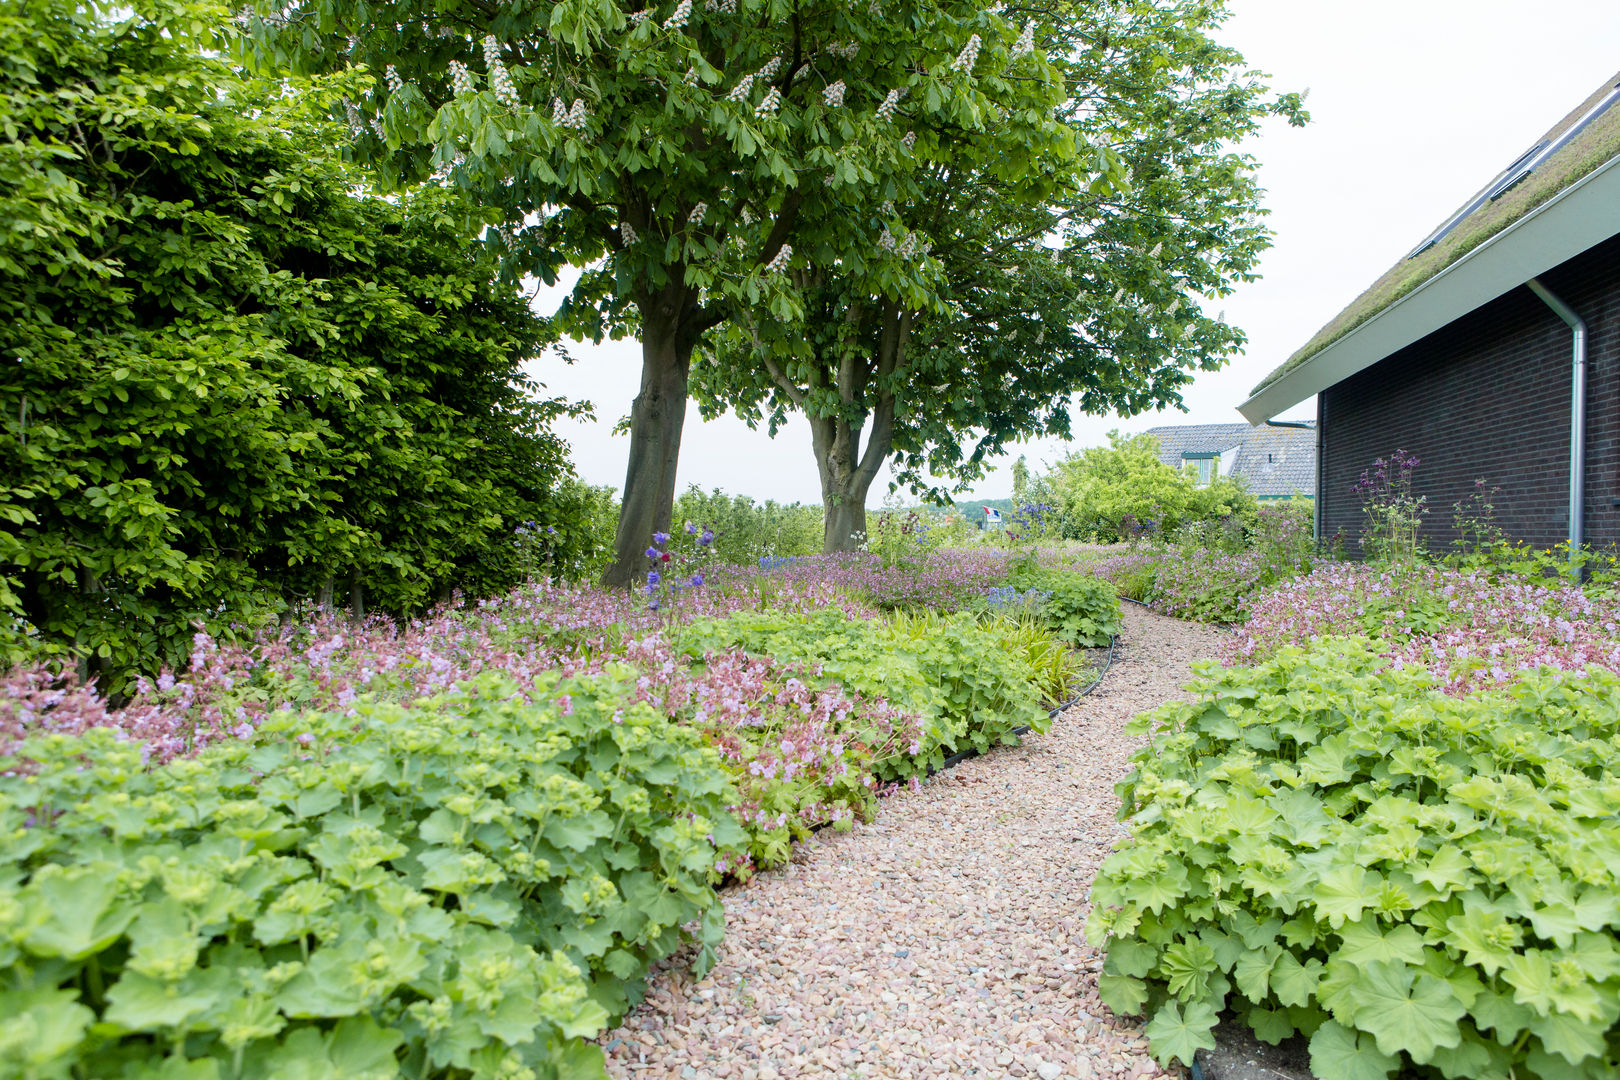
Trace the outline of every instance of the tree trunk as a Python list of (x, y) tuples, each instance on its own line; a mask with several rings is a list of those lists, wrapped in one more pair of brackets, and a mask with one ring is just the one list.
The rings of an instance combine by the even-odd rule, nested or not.
[(650, 301), (641, 303), (643, 367), (640, 390), (631, 409), (631, 445), (613, 559), (601, 579), (605, 587), (628, 588), (641, 582), (649, 566), (645, 553), (654, 532), (669, 532), (673, 508), (678, 458), (687, 402), (691, 352), (698, 336), (682, 325), (683, 317), (689, 315), (686, 289), (671, 285)]
[(824, 554), (856, 550), (858, 543), (856, 536), (866, 532), (866, 500), (871, 480), (858, 465), (856, 451), (860, 427), (853, 427), (837, 418), (811, 416), (810, 420), (813, 446), (821, 487), (824, 516)]

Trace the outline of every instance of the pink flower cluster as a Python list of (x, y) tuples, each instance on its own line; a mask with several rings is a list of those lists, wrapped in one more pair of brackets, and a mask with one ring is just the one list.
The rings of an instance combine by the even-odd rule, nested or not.
[[(693, 589), (674, 595), (655, 612), (636, 594), (586, 587), (534, 586), (468, 608), (447, 608), (404, 625), (373, 619), (357, 626), (331, 617), (232, 645), (198, 634), (188, 670), (141, 681), (133, 699), (114, 709), (90, 687), (72, 685), (42, 669), (18, 669), (0, 679), (0, 754), (9, 752), (30, 733), (77, 734), (96, 726), (116, 728), (142, 745), (154, 763), (187, 756), (224, 739), (254, 739), (260, 722), (274, 710), (344, 710), (363, 695), (402, 703), (431, 696), (485, 671), (499, 670), (527, 688), (543, 673), (592, 674), (615, 662), (640, 671), (632, 697), (704, 731), (736, 777), (742, 800), (733, 809), (744, 823), (764, 832), (791, 827), (797, 832), (854, 817), (883, 789), (878, 777), (895, 775), (884, 764), (917, 752), (923, 724), (880, 699), (864, 699), (837, 686), (821, 688), (817, 673), (736, 652), (711, 654), (696, 662), (673, 648), (666, 631), (674, 624), (756, 606), (762, 597), (744, 581), (729, 589)], [(838, 607), (853, 619), (876, 615), (834, 583), (809, 577), (777, 583), (767, 597), (774, 608), (806, 612)], [(566, 715), (575, 705), (566, 695), (553, 700)], [(747, 861), (729, 866), (732, 873), (747, 873)]]
[(1384, 566), (1341, 563), (1323, 565), (1308, 575), (1281, 583), (1254, 602), (1250, 620), (1229, 640), (1227, 662), (1245, 663), (1264, 659), (1280, 647), (1332, 635), (1364, 634), (1382, 643), (1392, 662), (1426, 666), (1448, 692), (1459, 695), (1511, 682), (1519, 673), (1544, 666), (1577, 673), (1592, 665), (1620, 673), (1620, 600), (1592, 596), (1572, 585), (1415, 564)]

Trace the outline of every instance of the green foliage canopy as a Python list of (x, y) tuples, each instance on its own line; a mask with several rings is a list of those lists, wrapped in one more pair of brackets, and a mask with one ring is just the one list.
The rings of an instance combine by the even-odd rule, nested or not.
[[(679, 0), (628, 13), (610, 0), (525, 0), (496, 7), (474, 0), (305, 0), (267, 3), (249, 25), (262, 62), (320, 71), (365, 67), (375, 78), (371, 88), (347, 101), (356, 154), (400, 182), (436, 175), (474, 190), (504, 216), (493, 239), (513, 270), (553, 281), (562, 262), (586, 268), (560, 316), (570, 332), (594, 336), (638, 333), (643, 345), (643, 384), (631, 412), (630, 458), (611, 584), (629, 584), (652, 531), (668, 531), (692, 351), (705, 332), (744, 309), (786, 324), (800, 318), (803, 302), (783, 271), (803, 264), (801, 230), (814, 227), (816, 242), (863, 251), (867, 240), (823, 214), (807, 225), (800, 218), (810, 192), (875, 203), (897, 197), (927, 126), (974, 131), (994, 122), (993, 104), (977, 83), (972, 60), (983, 44), (987, 66), (1019, 33), (1003, 17), (971, 0), (909, 0), (896, 4), (849, 4), (836, 0)], [(917, 269), (893, 263), (902, 279), (915, 279)]]
[(1193, 523), (1218, 522), (1235, 514), (1247, 522), (1253, 519), (1257, 504), (1237, 480), (1227, 477), (1214, 478), (1210, 484), (1200, 488), (1190, 469), (1176, 470), (1159, 461), (1156, 440), (1147, 434), (1129, 437), (1110, 432), (1110, 446), (1090, 448), (1065, 458), (1037, 482), (1036, 497), (1049, 500), (1059, 511), (1065, 537), (1113, 543), (1136, 535), (1132, 528), (1171, 537)]
[(548, 341), (548, 330), (497, 277), (493, 259), (468, 243), (467, 208), (447, 192), (390, 201), (358, 194), (356, 178), (333, 156), (331, 129), (308, 122), (306, 96), (243, 80), (188, 36), (189, 6), (169, 13), (181, 23), (132, 17), (116, 24), (56, 0), (0, 14), (0, 36), (15, 44), (0, 61), (0, 221), (0, 348), (13, 372), (0, 386), (0, 556), (15, 569), (0, 586), (12, 658), (24, 646), (93, 655), (104, 670), (121, 674), (180, 660), (199, 619), (214, 629), (342, 588), (354, 602), (404, 612), (454, 588), (488, 592), (522, 575), (511, 533), (525, 519), (566, 528), (571, 514), (552, 494), (569, 469), (563, 445), (546, 430), (564, 403), (534, 400), (518, 368)]

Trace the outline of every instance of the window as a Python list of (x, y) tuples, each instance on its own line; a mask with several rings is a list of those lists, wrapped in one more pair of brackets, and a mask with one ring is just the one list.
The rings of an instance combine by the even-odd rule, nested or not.
[(1414, 258), (1439, 242), (1463, 220), (1516, 185), (1575, 138), (1595, 120), (1620, 100), (1620, 84), (1615, 84), (1595, 105), (1555, 138), (1541, 141), (1522, 155), (1414, 249), (1406, 258)]
[(1219, 475), (1219, 454), (1210, 452), (1184, 452), (1182, 456), (1184, 467), (1191, 466), (1195, 470), (1196, 486), (1202, 488), (1210, 485), (1214, 477)]

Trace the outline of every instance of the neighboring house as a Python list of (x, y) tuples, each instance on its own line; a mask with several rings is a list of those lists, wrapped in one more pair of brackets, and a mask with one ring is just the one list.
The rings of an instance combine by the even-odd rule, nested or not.
[(1160, 460), (1174, 468), (1191, 467), (1197, 472), (1198, 486), (1207, 486), (1216, 477), (1234, 477), (1243, 480), (1249, 492), (1262, 500), (1313, 495), (1316, 472), (1316, 437), (1313, 424), (1255, 427), (1248, 424), (1214, 424), (1154, 427), (1146, 433), (1157, 438)]
[(1318, 536), (1342, 535), (1353, 552), (1364, 522), (1361, 501), (1351, 488), (1373, 461), (1400, 448), (1418, 457), (1413, 490), (1426, 498), (1429, 514), (1422, 533), (1433, 551), (1453, 540), (1453, 505), (1468, 498), (1478, 479), (1499, 490), (1496, 522), (1511, 537), (1547, 547), (1565, 539), (1603, 545), (1620, 539), (1620, 78), (1611, 78), (1463, 206), (1253, 391), (1240, 410), (1249, 421), (1261, 422), (1317, 393)]

